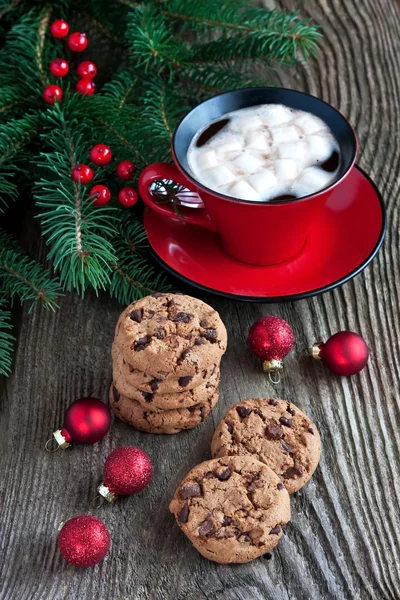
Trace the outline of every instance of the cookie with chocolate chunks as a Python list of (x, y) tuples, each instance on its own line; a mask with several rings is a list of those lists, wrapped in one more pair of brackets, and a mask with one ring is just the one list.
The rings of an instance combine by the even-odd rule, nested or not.
[(140, 431), (156, 434), (174, 434), (186, 429), (194, 428), (205, 420), (219, 399), (219, 391), (217, 387), (212, 396), (202, 402), (186, 408), (153, 412), (150, 408), (146, 409), (142, 404), (119, 393), (113, 384), (110, 389), (109, 398), (110, 406), (118, 418)]
[(183, 294), (161, 294), (157, 293), (141, 299), (127, 307), (121, 315), (116, 326), (115, 344), (127, 363), (133, 367), (150, 375), (154, 378), (168, 379), (195, 376), (212, 365), (218, 363), (226, 349), (227, 341), (226, 329), (219, 315), (212, 307), (197, 299)]
[(291, 403), (284, 400), (259, 398), (246, 400), (233, 406), (222, 420), (215, 431), (211, 444), (212, 457), (218, 457), (236, 455), (251, 455), (267, 465), (279, 476), (290, 494), (295, 492), (305, 485), (311, 477), (319, 462), (321, 451), (321, 442), (317, 428), (303, 412)]
[(176, 491), (169, 508), (174, 515), (179, 526), (199, 552), (208, 559), (220, 563), (244, 563), (263, 555), (276, 546), (283, 533), (284, 527), (290, 519), (290, 502), (287, 490), (279, 485), (281, 480), (269, 467), (255, 458), (248, 456), (228, 456), (204, 462), (193, 468), (186, 476)]

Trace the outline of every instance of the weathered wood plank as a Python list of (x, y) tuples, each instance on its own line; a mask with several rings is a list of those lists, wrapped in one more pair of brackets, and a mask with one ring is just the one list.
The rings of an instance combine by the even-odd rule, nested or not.
[[(389, 228), (387, 240), (376, 260), (364, 273), (335, 292), (307, 301), (277, 305), (245, 305), (206, 295), (201, 296), (219, 310), (229, 330), (229, 347), (223, 363), (221, 400), (212, 417), (195, 430), (175, 436), (151, 436), (133, 431), (122, 423), (114, 422), (110, 435), (98, 445), (47, 455), (42, 448), (49, 434), (60, 425), (65, 408), (78, 396), (93, 395), (106, 399), (111, 374), (110, 349), (114, 325), (121, 308), (104, 295), (81, 300), (70, 294), (61, 301), (61, 311), (53, 315), (36, 308), (29, 317), (25, 309), (14, 313), (19, 332), (14, 375), (3, 384), (0, 405), (1, 540), (0, 600), (91, 600), (95, 598), (111, 600), (179, 600), (338, 599), (400, 599), (399, 532), (400, 367), (399, 234), (400, 149), (397, 138), (400, 127), (400, 75), (398, 65), (400, 50), (400, 4), (389, 0), (366, 0), (361, 5), (353, 0), (318, 0), (302, 5), (301, 10), (323, 25), (325, 37), (319, 58), (279, 75), (282, 84), (311, 92), (332, 103), (351, 119), (360, 138), (360, 165), (369, 172), (383, 192), (388, 208)], [(242, 398), (273, 394), (291, 399), (312, 416), (322, 432), (323, 446), (321, 465), (310, 483), (292, 499), (293, 520), (271, 561), (261, 559), (250, 564), (230, 567), (213, 564), (199, 556), (174, 524), (167, 505), (178, 482), (193, 465), (209, 457), (209, 444), (215, 424), (232, 404)], [(151, 457), (156, 468), (152, 485), (142, 494), (96, 510), (90, 508), (108, 451), (124, 444), (140, 445)], [(92, 569), (80, 570), (67, 566), (56, 550), (56, 528), (59, 522), (88, 510), (106, 521), (112, 536), (112, 548), (104, 563)], [(287, 358), (285, 378), (274, 390), (245, 346), (248, 328), (257, 317), (268, 314), (280, 315), (291, 323), (296, 333), (295, 351)], [(341, 380), (306, 356), (311, 343), (341, 329), (350, 329), (363, 333), (373, 351), (368, 368), (358, 376)], [(35, 231), (20, 237), (32, 253), (43, 259), (44, 251)], [(286, 0), (280, 5), (297, 7), (297, 1)]]

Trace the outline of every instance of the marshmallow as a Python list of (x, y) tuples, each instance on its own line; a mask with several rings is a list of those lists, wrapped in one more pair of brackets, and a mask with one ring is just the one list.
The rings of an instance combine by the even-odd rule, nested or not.
[(274, 145), (278, 145), (283, 143), (296, 141), (300, 139), (300, 132), (298, 128), (292, 125), (282, 126), (283, 127), (275, 128), (271, 129), (272, 138)]
[(271, 169), (265, 168), (248, 178), (248, 182), (260, 195), (264, 196), (267, 192), (268, 189), (273, 187), (277, 185), (277, 179), (273, 170)]
[(302, 132), (306, 135), (311, 135), (317, 132), (323, 131), (329, 132), (328, 126), (320, 119), (314, 115), (308, 114), (304, 114), (294, 120), (295, 125), (301, 128)]
[(294, 160), (299, 163), (304, 164), (308, 162), (309, 154), (308, 147), (305, 141), (301, 140), (295, 142), (287, 143), (280, 145), (278, 149), (278, 156), (283, 159), (290, 159)]
[(303, 197), (321, 190), (328, 186), (332, 180), (332, 174), (328, 173), (317, 167), (311, 167), (304, 170), (295, 181), (292, 186), (293, 193), (298, 197)]
[(236, 178), (233, 172), (227, 165), (221, 165), (215, 168), (205, 171), (202, 179), (207, 186), (212, 188), (216, 187), (218, 188), (225, 185), (235, 181)]
[(299, 172), (299, 167), (296, 161), (289, 159), (277, 159), (273, 164), (278, 181), (284, 184), (291, 184), (297, 176)]
[(263, 167), (265, 161), (261, 157), (254, 154), (246, 153), (242, 153), (230, 163), (236, 168), (237, 172), (246, 174), (253, 173), (257, 171)]
[(288, 107), (281, 105), (267, 105), (260, 115), (265, 124), (266, 124), (270, 127), (276, 126), (293, 120), (293, 115), (292, 111)]
[(215, 167), (219, 164), (217, 158), (215, 150), (206, 147), (200, 151), (198, 151), (197, 156), (197, 164), (199, 169), (206, 170)]
[(210, 143), (209, 147), (213, 149), (216, 153), (218, 158), (222, 158), (221, 155), (230, 152), (238, 152), (242, 150), (243, 146), (239, 137), (235, 135), (223, 135), (218, 140), (218, 136)]
[(234, 197), (238, 199), (247, 200), (251, 200), (255, 201), (260, 200), (259, 194), (250, 184), (243, 180), (242, 181), (238, 181), (232, 185), (229, 189), (229, 195)]
[(253, 116), (243, 117), (237, 120), (235, 124), (239, 130), (245, 133), (252, 130), (262, 129), (264, 125), (263, 120), (259, 116), (255, 115)]
[(324, 135), (326, 136), (318, 135), (312, 135), (305, 138), (305, 139), (310, 157), (313, 162), (323, 162), (329, 158), (335, 148), (335, 144), (333, 139), (331, 135)]
[(250, 149), (263, 150), (269, 149), (269, 143), (271, 139), (269, 132), (265, 131), (249, 131), (245, 136), (246, 147)]

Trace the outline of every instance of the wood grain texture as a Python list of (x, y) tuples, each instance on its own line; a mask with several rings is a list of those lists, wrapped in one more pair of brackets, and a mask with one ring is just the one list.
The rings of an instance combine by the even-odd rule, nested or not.
[[(61, 310), (54, 315), (37, 308), (29, 317), (25, 309), (13, 312), (18, 335), (14, 375), (2, 383), (0, 411), (0, 524), (0, 600), (243, 600), (400, 599), (399, 547), (400, 450), (400, 347), (399, 257), (400, 119), (400, 2), (391, 0), (314, 0), (300, 6), (302, 11), (323, 25), (325, 37), (318, 58), (280, 75), (280, 83), (316, 94), (340, 109), (354, 125), (360, 139), (360, 165), (371, 175), (383, 193), (388, 208), (389, 230), (385, 245), (372, 264), (354, 280), (334, 292), (312, 299), (291, 304), (247, 305), (205, 295), (200, 296), (220, 311), (229, 331), (229, 347), (223, 362), (221, 399), (212, 416), (199, 428), (174, 436), (153, 436), (140, 433), (115, 420), (110, 434), (96, 446), (81, 446), (49, 456), (42, 447), (52, 431), (61, 424), (65, 408), (76, 398), (90, 394), (106, 400), (111, 375), (110, 352), (113, 328), (121, 308), (104, 295), (80, 300), (70, 293), (61, 300)], [(247, 565), (223, 566), (206, 561), (191, 547), (168, 513), (168, 503), (177, 484), (192, 466), (209, 457), (209, 445), (215, 425), (232, 404), (247, 397), (275, 395), (292, 400), (318, 424), (323, 440), (323, 458), (311, 482), (292, 499), (293, 519), (271, 560), (260, 559)], [(139, 445), (150, 455), (155, 466), (154, 480), (146, 492), (95, 511), (91, 506), (105, 458), (112, 449), (125, 444)], [(104, 562), (92, 569), (78, 570), (67, 565), (56, 550), (57, 524), (71, 517), (86, 512), (100, 516), (111, 530), (112, 547)], [(292, 323), (296, 336), (295, 350), (286, 361), (287, 371), (280, 385), (273, 389), (244, 345), (249, 327), (260, 315), (278, 315)], [(369, 366), (358, 377), (338, 378), (306, 356), (311, 344), (343, 328), (362, 333), (372, 350)], [(21, 227), (21, 241), (30, 252), (43, 260), (45, 254), (37, 230), (25, 235)], [(285, 0), (280, 6), (299, 8), (296, 0)]]

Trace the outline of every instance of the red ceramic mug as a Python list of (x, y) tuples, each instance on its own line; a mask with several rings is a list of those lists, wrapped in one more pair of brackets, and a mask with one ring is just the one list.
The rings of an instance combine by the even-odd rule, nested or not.
[[(307, 235), (315, 216), (328, 200), (334, 188), (342, 183), (355, 163), (357, 152), (357, 141), (354, 131), (348, 121), (335, 109), (320, 99), (295, 90), (265, 87), (240, 89), (215, 96), (198, 105), (184, 117), (177, 127), (172, 140), (172, 153), (175, 164), (155, 163), (144, 169), (139, 180), (140, 195), (149, 208), (171, 219), (179, 220), (208, 229), (218, 234), (225, 249), (238, 260), (254, 265), (273, 265), (290, 259), (300, 253), (306, 242)], [(212, 121), (233, 110), (269, 103), (281, 104), (314, 114), (327, 123), (339, 144), (341, 159), (338, 173), (332, 184), (319, 192), (301, 198), (282, 201), (254, 202), (228, 196), (209, 189), (194, 178), (188, 165), (187, 154), (191, 141), (195, 135)], [(202, 198), (203, 208), (180, 208), (181, 218), (177, 215), (172, 204), (160, 204), (150, 191), (152, 182), (162, 179), (172, 180), (197, 193)]]

